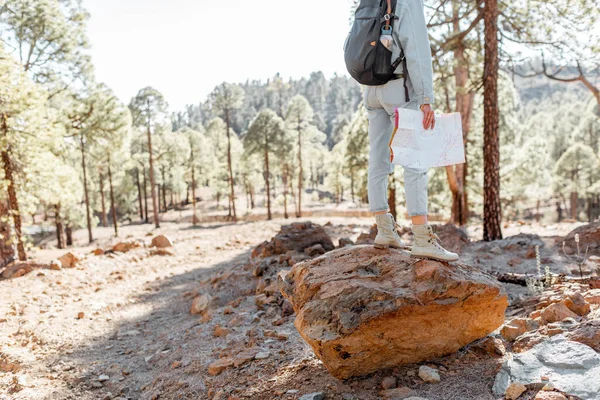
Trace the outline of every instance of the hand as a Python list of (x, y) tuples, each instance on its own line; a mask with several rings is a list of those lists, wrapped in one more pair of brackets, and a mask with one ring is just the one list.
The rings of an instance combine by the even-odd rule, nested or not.
[(434, 129), (435, 125), (435, 114), (433, 109), (432, 109), (430, 104), (424, 104), (420, 106), (420, 108), (424, 115), (423, 116), (423, 127), (425, 130), (430, 129)]

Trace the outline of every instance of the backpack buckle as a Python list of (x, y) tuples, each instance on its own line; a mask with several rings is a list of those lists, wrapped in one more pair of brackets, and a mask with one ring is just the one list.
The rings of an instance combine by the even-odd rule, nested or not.
[(390, 14), (385, 14), (383, 18), (386, 22), (390, 20), (391, 18)]

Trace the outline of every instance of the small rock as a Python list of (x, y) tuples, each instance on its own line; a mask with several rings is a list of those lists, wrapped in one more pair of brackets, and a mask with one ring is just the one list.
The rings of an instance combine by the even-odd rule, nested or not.
[(393, 376), (388, 376), (383, 379), (381, 385), (384, 390), (386, 390), (396, 388), (397, 384), (397, 381), (395, 377)]
[(560, 321), (570, 317), (573, 318), (577, 318), (578, 316), (566, 306), (565, 301), (556, 303), (550, 305), (542, 310), (541, 318), (547, 323), (550, 323)]
[(566, 306), (572, 311), (580, 316), (587, 315), (590, 311), (590, 305), (580, 293), (574, 292), (573, 293), (569, 293), (567, 299), (564, 300)]
[(205, 313), (209, 306), (212, 300), (211, 296), (207, 294), (202, 294), (204, 295), (197, 296), (192, 302), (192, 303), (190, 311), (191, 314), (201, 314)]
[(507, 389), (505, 393), (506, 399), (511, 400), (516, 400), (522, 394), (527, 390), (526, 386), (519, 382), (515, 382), (510, 385)]
[(553, 383), (552, 382), (548, 382), (542, 389), (544, 391), (554, 391), (555, 388)]
[(171, 366), (172, 369), (176, 369), (180, 367), (181, 367), (182, 363), (180, 361), (176, 361), (172, 363)]
[(313, 257), (319, 255), (325, 254), (325, 250), (321, 244), (317, 244), (307, 248), (304, 250), (307, 255), (311, 257)]
[(103, 249), (99, 248), (96, 249), (91, 252), (91, 253), (96, 256), (104, 255), (105, 253), (105, 251)]
[(234, 365), (234, 361), (230, 358), (222, 358), (212, 363), (208, 366), (208, 372), (211, 376), (215, 376), (220, 374), (221, 372), (230, 367)]
[(85, 317), (85, 313), (83, 312), (79, 312), (77, 316), (77, 319), (83, 319)]
[(325, 394), (322, 392), (314, 392), (316, 393), (307, 394), (300, 397), (299, 400), (324, 400), (325, 398)]
[(56, 259), (56, 260), (51, 261), (50, 265), (50, 269), (53, 270), (58, 270), (58, 271), (62, 270), (62, 264), (60, 260)]
[(406, 387), (399, 387), (392, 389), (384, 390), (379, 393), (381, 397), (385, 400), (391, 400), (404, 399), (410, 396), (413, 391), (410, 388)]
[(213, 331), (213, 336), (216, 337), (223, 337), (228, 335), (229, 334), (229, 330), (220, 326), (221, 325), (216, 325)]
[(98, 381), (100, 382), (104, 382), (110, 380), (110, 377), (107, 375), (101, 375), (98, 377)]
[(270, 357), (270, 352), (266, 351), (264, 351), (256, 354), (255, 359), (259, 360), (264, 359), (266, 359)]
[(101, 388), (103, 387), (102, 383), (101, 383), (97, 381), (93, 381), (91, 384), (92, 388)]
[(112, 251), (115, 252), (120, 252), (124, 253), (129, 251), (135, 248), (137, 248), (142, 247), (140, 243), (136, 241), (129, 241), (125, 242), (122, 242), (118, 243), (112, 247)]
[(536, 400), (567, 400), (567, 399), (562, 393), (549, 391), (541, 391), (537, 393), (535, 398), (533, 399)]
[(354, 245), (354, 243), (351, 239), (347, 238), (342, 238), (340, 239), (339, 240), (339, 248), (346, 246), (350, 246)]
[(63, 268), (72, 268), (76, 267), (79, 262), (85, 258), (81, 254), (74, 252), (68, 252), (59, 258), (58, 261), (60, 261)]
[(164, 248), (173, 247), (173, 243), (171, 239), (167, 236), (165, 235), (158, 235), (152, 239), (151, 246), (151, 247)]
[(425, 366), (421, 366), (418, 373), (419, 377), (425, 381), (426, 382), (432, 383), (436, 383), (440, 382), (440, 377), (438, 372), (436, 369)]
[(490, 253), (497, 255), (503, 254), (503, 250), (499, 247), (498, 246), (494, 246), (490, 251)]

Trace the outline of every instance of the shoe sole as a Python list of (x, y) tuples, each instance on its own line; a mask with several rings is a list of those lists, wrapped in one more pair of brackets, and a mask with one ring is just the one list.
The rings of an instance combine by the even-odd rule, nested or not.
[(446, 259), (438, 258), (430, 256), (422, 255), (415, 255), (411, 253), (411, 258), (417, 258), (433, 260), (437, 261), (450, 262), (454, 262), (459, 260), (459, 258), (453, 259)]
[(391, 248), (403, 250), (409, 249), (407, 246), (401, 247), (394, 246), (390, 245), (374, 244), (374, 247), (377, 249), (387, 249), (391, 247)]

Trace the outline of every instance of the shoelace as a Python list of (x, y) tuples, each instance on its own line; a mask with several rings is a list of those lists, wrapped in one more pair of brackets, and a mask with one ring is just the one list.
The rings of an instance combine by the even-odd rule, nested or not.
[(432, 231), (430, 231), (429, 234), (430, 238), (434, 240), (429, 243), (431, 243), (435, 246), (441, 249), (443, 249), (443, 247), (441, 245), (442, 242), (440, 238), (437, 234)]

